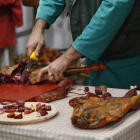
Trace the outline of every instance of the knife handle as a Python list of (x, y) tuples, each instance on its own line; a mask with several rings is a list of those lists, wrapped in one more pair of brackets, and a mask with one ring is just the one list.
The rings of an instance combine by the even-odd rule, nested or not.
[(35, 52), (36, 51), (33, 51), (30, 57), (30, 59), (37, 61), (38, 61), (38, 57), (36, 57)]

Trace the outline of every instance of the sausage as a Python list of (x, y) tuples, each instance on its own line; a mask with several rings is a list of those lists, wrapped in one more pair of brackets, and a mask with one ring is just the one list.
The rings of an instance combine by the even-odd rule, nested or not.
[(74, 84), (73, 81), (66, 79), (63, 80), (59, 82), (61, 83), (59, 83), (57, 88), (58, 90), (61, 89), (66, 89), (66, 91), (70, 91)]
[(38, 102), (48, 102), (62, 98), (65, 98), (68, 94), (69, 93), (64, 90), (66, 89), (59, 90), (61, 89), (57, 90), (58, 89), (54, 90), (53, 90), (44, 94), (40, 95), (36, 97), (35, 96), (35, 101)]
[[(135, 88), (130, 90), (121, 98), (129, 98), (133, 96), (136, 96), (137, 94), (137, 87)], [(119, 98), (118, 97), (106, 96), (106, 94), (102, 95), (107, 97), (105, 97), (105, 100), (111, 100), (115, 98)], [(110, 93), (110, 95), (111, 95), (111, 94)]]
[(57, 89), (51, 91), (43, 94), (36, 97), (35, 96), (35, 101), (38, 102), (48, 102), (59, 99), (64, 98), (67, 96), (73, 85), (72, 81), (67, 79), (63, 80), (58, 84), (58, 85)]
[(130, 90), (122, 97), (127, 98), (134, 96), (138, 95), (137, 94), (137, 90), (136, 89), (132, 89)]
[(95, 93), (98, 95), (102, 95), (106, 93), (107, 91), (107, 90), (106, 86), (96, 86), (95, 89)]

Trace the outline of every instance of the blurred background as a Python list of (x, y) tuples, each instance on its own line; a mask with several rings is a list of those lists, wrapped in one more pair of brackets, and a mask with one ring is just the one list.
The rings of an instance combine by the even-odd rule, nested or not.
[[(22, 16), (23, 24), (19, 27), (18, 28), (15, 24), (15, 38), (17, 41), (17, 43), (12, 43), (7, 45), (1, 46), (1, 42), (0, 45), (0, 69), (1, 69), (6, 66), (12, 65), (18, 63), (22, 63), (25, 65), (27, 64), (29, 60), (26, 56), (27, 51), (25, 47), (33, 27), (35, 22), (36, 13), (38, 5), (37, 3), (30, 3), (33, 1), (40, 1), (38, 0), (27, 0), (21, 0), (23, 1), (17, 0), (13, 0), (16, 1), (20, 1), (21, 11), (22, 9)], [(45, 39), (46, 47), (45, 51), (43, 55), (40, 59), (34, 66), (32, 70), (43, 67), (47, 65), (53, 61), (63, 53), (72, 43), (72, 38), (70, 29), (70, 25), (69, 16), (66, 16), (66, 8), (61, 15), (56, 21), (50, 28), (49, 30), (45, 30), (44, 35)], [(0, 13), (1, 19), (5, 19), (1, 17), (7, 16), (11, 17), (11, 12), (7, 13), (7, 15), (5, 15), (5, 7), (11, 10), (13, 8), (15, 3), (11, 3), (11, 1), (9, 0), (6, 3), (4, 0), (0, 0)], [(85, 60), (81, 59), (79, 59), (74, 62), (71, 67), (79, 67), (80, 65), (85, 63)], [(10, 33), (7, 31), (7, 32), (4, 38), (5, 40), (2, 40), (2, 42), (9, 40), (8, 38), (6, 39), (6, 35)], [(81, 82), (81, 76), (79, 81), (76, 83), (83, 84), (83, 78)], [(4, 33), (5, 31), (1, 23), (0, 24), (0, 31), (2, 28)], [(10, 26), (4, 28), (11, 31), (7, 28), (11, 28), (11, 23)], [(11, 22), (12, 18), (7, 21), (7, 22)], [(79, 77), (75, 76), (77, 77), (73, 77), (79, 79)], [(0, 34), (3, 35), (5, 34)]]

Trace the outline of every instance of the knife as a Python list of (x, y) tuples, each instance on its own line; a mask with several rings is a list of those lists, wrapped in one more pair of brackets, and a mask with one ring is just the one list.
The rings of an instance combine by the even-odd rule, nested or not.
[(38, 59), (35, 54), (35, 51), (33, 51), (30, 57), (29, 63), (28, 63), (21, 76), (20, 80), (23, 80), (24, 75), (28, 73), (27, 71), (30, 70), (30, 69), (36, 60), (37, 62), (38, 60)]

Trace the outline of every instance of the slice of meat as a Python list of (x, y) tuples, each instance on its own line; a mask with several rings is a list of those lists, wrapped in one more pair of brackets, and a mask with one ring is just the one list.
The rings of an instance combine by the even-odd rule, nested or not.
[(12, 112), (6, 116), (9, 118), (14, 118), (15, 117), (15, 113), (13, 112)]
[(19, 107), (17, 111), (18, 112), (24, 112), (25, 111), (25, 107)]
[(49, 113), (45, 110), (41, 110), (37, 113), (40, 113), (41, 116), (44, 116), (48, 114)]
[(25, 103), (25, 102), (21, 100), (17, 100), (16, 103), (18, 105), (21, 107), (23, 107)]
[(14, 119), (22, 119), (23, 117), (22, 113), (20, 114), (15, 114)]
[(13, 107), (13, 105), (5, 105), (7, 106), (3, 106), (3, 108), (8, 109), (12, 109)]
[(4, 111), (7, 113), (16, 112), (16, 109), (8, 109)]
[(51, 107), (52, 106), (48, 105), (43, 108), (47, 111), (51, 111)]
[(33, 111), (33, 109), (29, 107), (25, 107), (24, 114), (29, 114), (35, 111), (34, 109)]
[(6, 109), (2, 108), (0, 108), (0, 114), (3, 114), (4, 113)]

